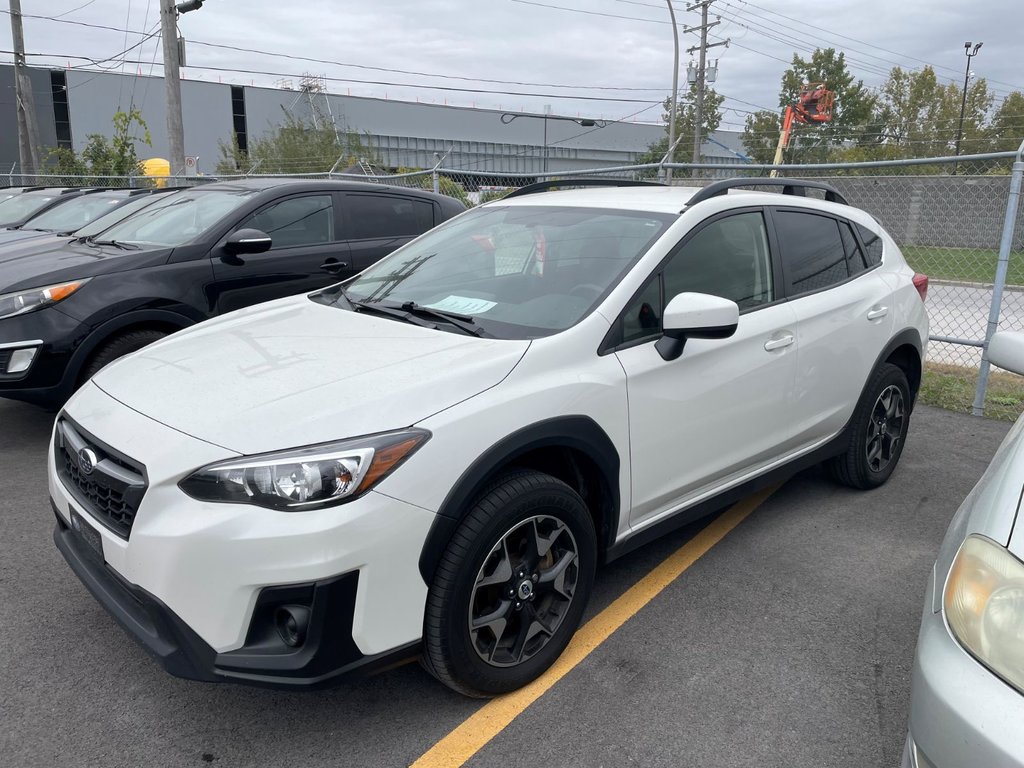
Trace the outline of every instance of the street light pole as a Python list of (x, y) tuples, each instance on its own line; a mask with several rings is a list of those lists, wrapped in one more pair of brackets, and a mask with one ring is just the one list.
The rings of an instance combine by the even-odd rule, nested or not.
[[(966, 100), (970, 74), (971, 59), (977, 55), (983, 44), (982, 42), (973, 45), (972, 50), (972, 42), (969, 41), (964, 44), (965, 54), (967, 59), (962, 97), (962, 101), (960, 113), (958, 131), (956, 140), (954, 156), (958, 157), (960, 154), (961, 141), (963, 132), (963, 124), (965, 116)], [(955, 162), (953, 172), (954, 176), (957, 171), (957, 165)]]
[(543, 118), (543, 152), (542, 156), (543, 166), (542, 174), (548, 172), (548, 143), (547, 124), (549, 119), (572, 122), (584, 127), (591, 127), (604, 128), (610, 121), (602, 120), (596, 120), (589, 118), (575, 118), (564, 116), (554, 116), (550, 114), (550, 105), (545, 105), (543, 114), (511, 113), (503, 113), (500, 117), (501, 122), (506, 125), (520, 117)]
[(181, 97), (180, 72), (180, 52), (178, 39), (177, 20), (178, 14), (197, 10), (202, 7), (204, 0), (188, 0), (176, 4), (175, 0), (161, 0), (160, 7), (165, 86), (166, 92), (166, 120), (168, 139), (170, 174), (176, 176), (184, 173), (185, 157)]
[[(679, 59), (679, 41), (675, 15), (672, 0), (666, 0), (670, 13), (673, 33), (674, 51), (671, 102), (669, 118), (669, 129), (667, 162), (672, 164), (674, 155), (677, 106)], [(667, 184), (671, 184), (672, 174), (672, 167), (665, 168), (665, 179)]]

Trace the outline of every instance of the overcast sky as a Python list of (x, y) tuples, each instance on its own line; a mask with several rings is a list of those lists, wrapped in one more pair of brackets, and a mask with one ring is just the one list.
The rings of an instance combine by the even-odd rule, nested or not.
[[(186, 78), (268, 86), (286, 76), (296, 83), (304, 71), (326, 76), (331, 92), (515, 110), (540, 111), (548, 104), (557, 114), (653, 122), (659, 119), (658, 103), (672, 87), (672, 34), (666, 5), (653, 0), (295, 0), (207, 0), (202, 9), (181, 16), (178, 27), (189, 42)], [(987, 79), (998, 100), (1012, 90), (1024, 90), (1024, 0), (757, 0), (717, 0), (713, 3), (711, 41), (732, 40), (709, 55), (719, 63), (716, 89), (726, 97), (722, 128), (740, 128), (748, 111), (776, 107), (780, 76), (795, 51), (806, 56), (817, 46), (845, 49), (852, 72), (870, 86), (880, 85), (891, 67), (919, 68), (930, 62), (939, 76), (962, 84), (965, 40), (985, 43), (971, 70)], [(22, 0), (23, 13), (60, 19), (25, 19), (26, 50), (55, 56), (29, 58), (30, 63), (162, 74), (155, 36), (139, 44), (147, 33), (159, 31), (158, 0)], [(684, 50), (698, 42), (697, 34), (683, 34), (682, 26), (699, 24), (699, 12), (686, 12), (686, 0), (675, 0), (681, 45), (680, 82), (684, 84), (689, 56)], [(7, 15), (0, 24), (0, 50), (12, 49)], [(426, 86), (537, 94), (527, 95), (459, 90), (433, 90)], [(236, 46), (244, 51), (210, 47), (202, 43)], [(117, 27), (116, 31), (65, 22)], [(287, 57), (322, 59), (331, 63), (298, 60)]]

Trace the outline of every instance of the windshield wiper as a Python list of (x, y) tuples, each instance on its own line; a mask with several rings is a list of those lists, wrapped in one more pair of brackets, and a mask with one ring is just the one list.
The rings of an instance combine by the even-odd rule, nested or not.
[(419, 318), (407, 311), (369, 302), (354, 300), (346, 296), (346, 299), (356, 312), (365, 311), (363, 312), (376, 313), (385, 316), (397, 319), (422, 327), (437, 329), (437, 325)]
[(401, 310), (440, 319), (469, 334), (481, 337), (490, 335), (484, 329), (477, 325), (473, 317), (458, 313), (441, 310), (421, 305), (409, 300), (401, 304)]
[(92, 245), (103, 246), (112, 246), (124, 250), (140, 250), (139, 246), (126, 242), (115, 240), (98, 240), (92, 237), (85, 238), (85, 242)]

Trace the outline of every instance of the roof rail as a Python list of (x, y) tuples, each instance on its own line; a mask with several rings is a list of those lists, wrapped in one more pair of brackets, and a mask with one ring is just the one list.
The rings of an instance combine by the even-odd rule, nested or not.
[(560, 187), (620, 187), (643, 186), (666, 186), (658, 182), (623, 179), (602, 179), (588, 178), (576, 179), (569, 178), (563, 179), (542, 181), (527, 185), (511, 192), (501, 199), (505, 199), (537, 193)]
[(738, 177), (718, 181), (702, 188), (687, 202), (686, 207), (691, 207), (698, 203), (716, 196), (727, 194), (728, 190), (735, 188), (753, 186), (763, 186), (782, 187), (782, 195), (806, 196), (806, 189), (819, 189), (825, 191), (825, 201), (849, 205), (845, 197), (834, 187), (823, 182), (783, 178), (746, 178)]

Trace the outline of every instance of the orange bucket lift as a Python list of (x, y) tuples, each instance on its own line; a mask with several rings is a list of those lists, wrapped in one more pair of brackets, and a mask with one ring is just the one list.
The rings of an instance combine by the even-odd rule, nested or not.
[[(829, 122), (832, 118), (835, 95), (833, 91), (828, 90), (824, 82), (803, 84), (794, 104), (787, 105), (783, 118), (782, 129), (773, 162), (773, 166), (781, 163), (784, 151), (788, 145), (794, 123), (808, 124)], [(776, 177), (778, 172), (773, 170), (770, 175)]]

